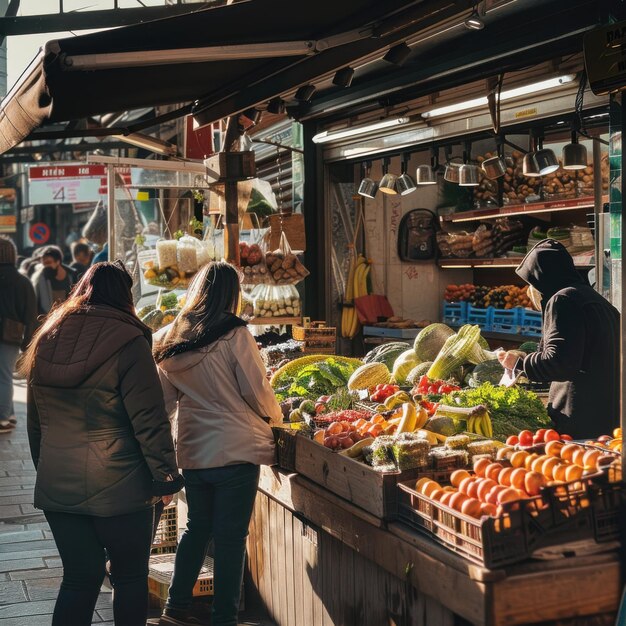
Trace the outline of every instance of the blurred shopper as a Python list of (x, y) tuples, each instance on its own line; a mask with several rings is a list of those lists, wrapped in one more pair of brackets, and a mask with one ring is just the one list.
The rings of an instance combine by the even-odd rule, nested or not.
[(41, 257), (42, 267), (35, 271), (31, 278), (36, 294), (39, 314), (48, 314), (54, 305), (66, 301), (72, 288), (76, 281), (73, 270), (69, 267), (63, 264), (63, 256), (61, 250), (56, 246), (48, 246), (42, 250)]
[(147, 611), (147, 574), (153, 528), (153, 507), (160, 497), (178, 492), (183, 482), (177, 470), (171, 431), (151, 350), (151, 331), (136, 318), (131, 293), (132, 280), (122, 265), (105, 263), (90, 268), (68, 300), (55, 307), (35, 336), (22, 365), (29, 378), (28, 433), (32, 457), (37, 470), (34, 505), (44, 511), (62, 559), (64, 574), (53, 616), (53, 626), (89, 626), (92, 622), (93, 612), (105, 574), (106, 554), (110, 560), (114, 590), (113, 610), (116, 625), (145, 626)]
[(108, 260), (108, 243), (105, 243), (100, 251), (93, 257), (92, 264), (109, 261)]
[(87, 243), (79, 242), (74, 242), (71, 248), (73, 261), (70, 266), (75, 273), (76, 277), (76, 280), (80, 280), (91, 264), (92, 254), (92, 250)]
[(16, 422), (13, 406), (13, 374), (20, 349), (25, 350), (31, 339), (36, 326), (36, 301), (34, 291), (30, 281), (19, 273), (16, 267), (17, 249), (12, 240), (0, 234), (0, 432), (9, 432), (14, 426)]
[(239, 274), (230, 264), (214, 262), (200, 270), (189, 289), (187, 301), (177, 319), (158, 334), (154, 352), (165, 394), (166, 407), (171, 414), (175, 413), (177, 460), (185, 478), (188, 509), (187, 527), (178, 545), (174, 571), (166, 607), (160, 621), (161, 625), (183, 625), (208, 623), (192, 608), (192, 591), (205, 557), (210, 540), (214, 540), (214, 572), (215, 590), (211, 622), (212, 626), (236, 626), (245, 554), (245, 544), (258, 483), (260, 464), (274, 464), (274, 442), (269, 422), (282, 422), (281, 410), (265, 375), (265, 369), (255, 342), (244, 321), (237, 316), (241, 299)]

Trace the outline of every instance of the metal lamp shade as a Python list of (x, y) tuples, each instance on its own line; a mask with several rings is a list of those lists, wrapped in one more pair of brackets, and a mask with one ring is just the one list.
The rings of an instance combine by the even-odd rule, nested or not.
[(402, 196), (409, 194), (417, 189), (416, 185), (411, 176), (406, 173), (402, 173), (398, 178), (396, 182), (396, 189), (398, 193)]
[(560, 165), (554, 151), (550, 149), (540, 149), (535, 154), (534, 158), (539, 170), (539, 175), (542, 176), (552, 173), (559, 169)]
[(499, 178), (503, 176), (506, 172), (506, 164), (503, 158), (496, 156), (484, 160), (481, 166), (483, 171), (488, 179), (494, 180)]
[(444, 174), (444, 178), (447, 182), (454, 183), (459, 183), (459, 176), (460, 164), (456, 163), (447, 163)]
[(431, 166), (427, 165), (421, 165), (417, 167), (416, 174), (416, 181), (417, 185), (431, 185), (436, 184), (436, 174), (434, 170)]
[(396, 188), (397, 176), (393, 174), (388, 173), (384, 175), (379, 184), (379, 189), (382, 193), (389, 194), (396, 194), (398, 193)]
[(535, 157), (536, 152), (529, 152), (524, 155), (523, 162), (523, 175), (530, 177), (536, 177), (540, 176), (540, 169)]
[(374, 198), (378, 190), (378, 184), (370, 178), (366, 176), (361, 182), (358, 189), (358, 194), (364, 197), (370, 198)]
[(478, 186), (479, 184), (479, 168), (475, 165), (467, 164), (463, 164), (459, 170), (459, 186), (469, 187)]
[(587, 150), (585, 146), (579, 143), (571, 143), (564, 146), (562, 153), (562, 167), (566, 170), (579, 170), (587, 167)]

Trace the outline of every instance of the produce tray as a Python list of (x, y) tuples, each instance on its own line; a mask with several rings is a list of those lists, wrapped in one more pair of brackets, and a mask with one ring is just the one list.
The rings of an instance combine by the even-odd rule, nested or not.
[(403, 481), (398, 484), (400, 493), (398, 513), (400, 520), (412, 527), (430, 534), (447, 547), (473, 561), (492, 569), (531, 558), (533, 552), (542, 548), (591, 539), (600, 543), (618, 540), (620, 531), (620, 512), (624, 496), (622, 483), (609, 483), (608, 473), (599, 473), (585, 480), (544, 488), (541, 495), (521, 502), (517, 507), (515, 502), (504, 506), (503, 515), (498, 518), (484, 517), (479, 520), (468, 516), (418, 493), (414, 489), (414, 481)]
[(443, 301), (443, 322), (449, 325), (456, 326), (460, 326), (467, 323), (469, 302), (449, 302)]
[(397, 485), (400, 480), (413, 480), (425, 476), (441, 481), (448, 481), (451, 470), (414, 469), (402, 472), (379, 472), (362, 462), (353, 459), (345, 455), (334, 452), (320, 444), (304, 436), (295, 437), (296, 444), (295, 465), (297, 472), (378, 518), (387, 521), (395, 519), (398, 514), (398, 492)]
[(177, 506), (175, 503), (169, 505), (164, 508), (153, 541), (151, 553), (161, 555), (175, 553), (178, 541), (177, 512)]
[(476, 307), (468, 305), (467, 323), (474, 325), (478, 325), (482, 330), (491, 331), (493, 323), (493, 307), (489, 307), (485, 309)]
[(501, 309), (493, 308), (492, 319), (492, 330), (496, 332), (512, 334), (518, 334), (520, 331), (520, 327), (521, 307), (516, 307), (511, 309)]
[(277, 462), (280, 467), (288, 471), (296, 471), (296, 466), (295, 462), (296, 456), (296, 437), (299, 431), (294, 429), (281, 427), (272, 427), (276, 448), (276, 452)]
[[(174, 567), (175, 555), (173, 554), (151, 556), (149, 564), (148, 587), (150, 595), (154, 597), (162, 604), (167, 599), (170, 582)], [(198, 578), (193, 589), (193, 597), (208, 596), (214, 595), (213, 561), (212, 557), (206, 557), (204, 561)]]

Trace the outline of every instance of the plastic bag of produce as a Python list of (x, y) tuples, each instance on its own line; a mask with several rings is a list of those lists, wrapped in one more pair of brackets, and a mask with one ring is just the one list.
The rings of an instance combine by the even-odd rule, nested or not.
[(254, 288), (250, 294), (253, 304), (253, 313), (255, 318), (262, 318), (299, 317), (301, 314), (301, 304), (300, 297), (296, 288), (292, 285), (259, 285)]
[(156, 242), (156, 246), (157, 264), (159, 269), (164, 270), (168, 268), (172, 268), (177, 267), (177, 254), (178, 242), (173, 239), (162, 239)]
[(284, 232), (282, 231), (279, 248), (266, 254), (266, 266), (274, 282), (278, 285), (292, 285), (297, 283), (309, 275), (309, 272), (304, 266), (291, 248)]
[(451, 256), (461, 258), (466, 258), (472, 255), (474, 251), (473, 248), (473, 235), (463, 231), (456, 233), (451, 233), (449, 237)]
[(266, 245), (268, 229), (261, 229), (256, 214), (249, 215), (250, 226), (247, 230), (243, 228), (245, 221), (240, 222), (240, 241), (239, 245), (240, 253), (240, 261), (244, 274), (244, 284), (259, 284), (268, 282), (269, 276), (265, 258), (266, 254)]
[(177, 257), (177, 266), (180, 272), (191, 273), (197, 272), (199, 268), (198, 257), (198, 247), (195, 242), (199, 241), (195, 237), (187, 236), (183, 236), (178, 240), (176, 249)]
[(224, 229), (222, 215), (214, 216), (205, 217), (204, 226), (204, 235), (203, 242), (207, 257), (210, 260), (221, 261), (224, 257)]
[(472, 242), (472, 248), (477, 258), (485, 258), (493, 256), (494, 250), (493, 229), (489, 226), (485, 224), (481, 224), (476, 230), (473, 235)]

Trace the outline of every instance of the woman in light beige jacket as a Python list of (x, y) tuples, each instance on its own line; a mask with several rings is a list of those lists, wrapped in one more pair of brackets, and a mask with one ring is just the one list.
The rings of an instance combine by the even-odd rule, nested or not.
[(189, 290), (187, 302), (175, 322), (157, 334), (154, 354), (158, 364), (167, 407), (173, 417), (178, 464), (185, 476), (188, 511), (187, 527), (179, 544), (168, 600), (160, 621), (163, 626), (200, 624), (202, 618), (192, 612), (192, 594), (209, 542), (213, 537), (215, 545), (214, 566), (215, 593), (211, 619), (212, 626), (236, 626), (245, 553), (245, 542), (257, 487), (260, 465), (274, 463), (274, 444), (270, 424), (282, 422), (282, 413), (265, 375), (265, 370), (255, 342), (242, 319), (236, 316), (241, 298), (239, 276), (237, 269), (226, 263), (211, 263), (199, 272)]

